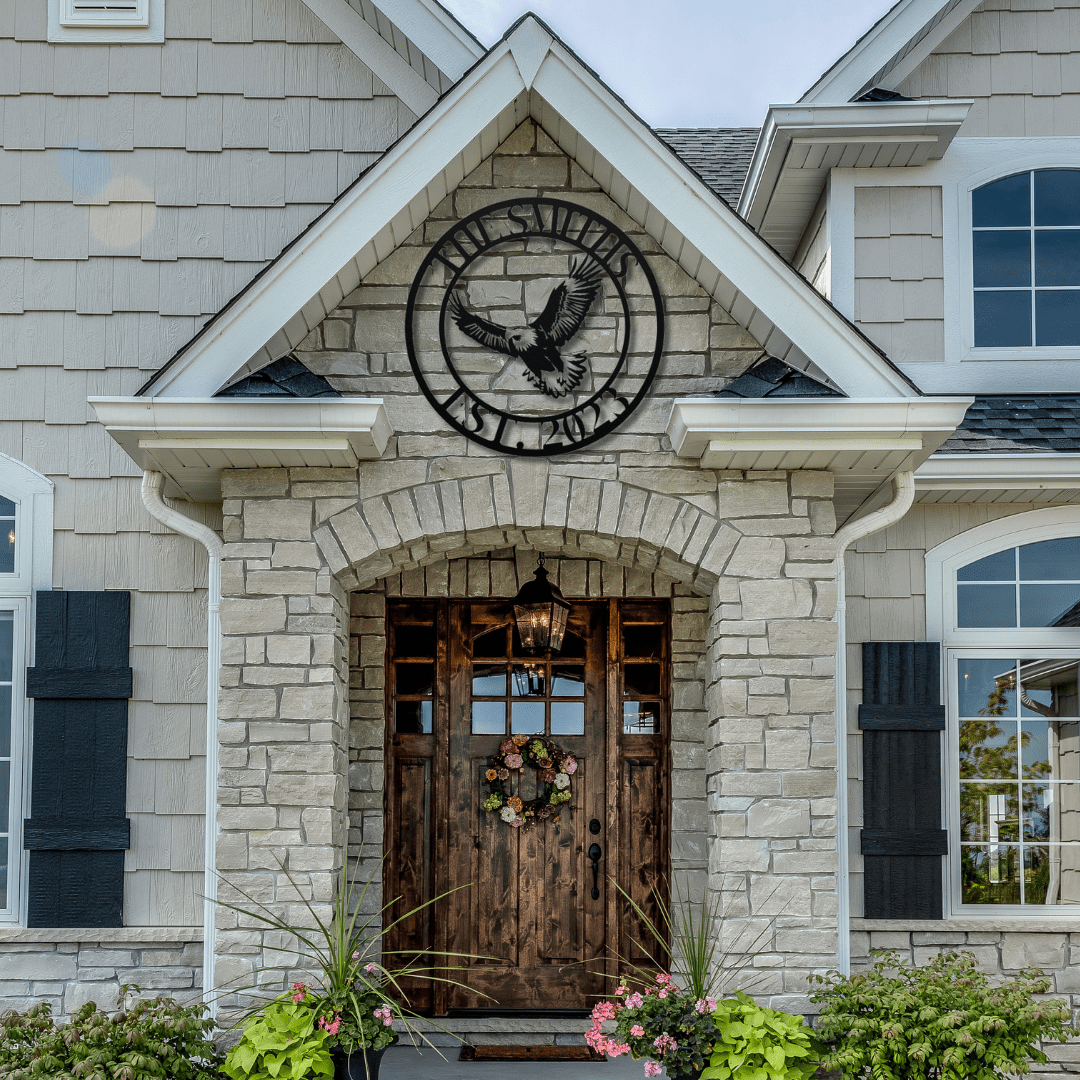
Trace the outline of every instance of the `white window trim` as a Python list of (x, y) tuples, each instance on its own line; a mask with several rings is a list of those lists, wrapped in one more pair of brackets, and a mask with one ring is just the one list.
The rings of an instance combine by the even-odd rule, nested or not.
[(29, 466), (0, 453), (0, 495), (16, 503), (16, 544), (14, 573), (0, 575), (0, 609), (16, 612), (13, 639), (12, 734), (12, 761), (9, 812), (9, 908), (0, 913), (0, 925), (25, 925), (28, 878), (28, 862), (22, 849), (22, 821), (30, 815), (30, 795), (32, 728), (32, 703), (25, 697), (25, 670), (34, 663), (34, 592), (52, 589), (53, 510), (54, 484)]
[(974, 348), (970, 218), (970, 192), (990, 180), (1029, 170), (1054, 167), (1080, 168), (1080, 136), (1048, 138), (960, 137), (954, 139), (944, 157), (917, 168), (834, 169), (830, 175), (828, 220), (832, 269), (832, 301), (844, 315), (854, 319), (855, 259), (854, 188), (859, 187), (941, 187), (942, 193), (945, 363), (902, 363), (898, 365), (926, 393), (964, 393), (1074, 392), (1080, 380), (1080, 347)]
[(103, 17), (99, 20), (83, 20), (73, 21), (71, 17), (71, 0), (48, 0), (48, 19), (47, 38), (50, 43), (75, 43), (94, 44), (107, 43), (130, 44), (151, 44), (164, 42), (164, 10), (165, 0), (141, 0), (146, 8), (146, 20), (135, 24), (117, 19)]
[(1077, 905), (965, 905), (961, 903), (960, 854), (959, 760), (953, 751), (958, 741), (955, 661), (966, 656), (980, 656), (991, 652), (1015, 658), (1033, 657), (1080, 656), (1080, 628), (1007, 627), (1003, 628), (957, 628), (955, 575), (961, 567), (1000, 550), (1046, 540), (1080, 535), (1080, 505), (1050, 507), (999, 518), (950, 538), (926, 553), (926, 614), (927, 640), (943, 642), (944, 650), (942, 665), (942, 700), (947, 703), (943, 753), (944, 819), (949, 837), (949, 854), (945, 862), (944, 896), (946, 917), (977, 917), (992, 920), (1002, 915), (1029, 918), (1064, 915), (1076, 917), (1080, 912)]

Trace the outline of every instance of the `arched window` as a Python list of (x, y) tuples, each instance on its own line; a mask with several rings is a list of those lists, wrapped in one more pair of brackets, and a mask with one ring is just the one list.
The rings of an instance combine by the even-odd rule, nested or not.
[(1080, 169), (1042, 169), (1015, 174), (984, 185), (972, 191), (972, 280), (974, 292), (974, 347), (1080, 346)]
[[(1062, 507), (1004, 518), (955, 537), (928, 554), (928, 635), (941, 634), (945, 649), (944, 677), (947, 712), (946, 818), (949, 824), (950, 878), (948, 892), (952, 914), (1010, 910), (1017, 914), (1076, 913), (1080, 904), (1080, 507)], [(941, 604), (931, 602), (931, 588), (940, 589)]]

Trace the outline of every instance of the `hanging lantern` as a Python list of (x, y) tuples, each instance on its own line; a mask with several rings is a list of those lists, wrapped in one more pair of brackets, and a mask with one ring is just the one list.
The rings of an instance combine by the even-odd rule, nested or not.
[(524, 584), (513, 601), (514, 617), (522, 647), (528, 652), (542, 652), (546, 650), (558, 652), (561, 648), (566, 627), (570, 604), (564, 600), (559, 589), (548, 581), (542, 553), (532, 580)]
[(528, 663), (521, 665), (515, 665), (513, 672), (515, 696), (520, 697), (543, 697), (545, 693), (545, 664), (541, 663)]

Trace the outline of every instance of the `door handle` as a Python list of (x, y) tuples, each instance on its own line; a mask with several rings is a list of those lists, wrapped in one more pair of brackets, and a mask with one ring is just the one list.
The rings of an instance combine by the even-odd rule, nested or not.
[(587, 854), (591, 862), (593, 877), (593, 886), (591, 890), (591, 899), (598, 900), (600, 896), (598, 885), (599, 862), (602, 857), (602, 850), (599, 844), (593, 843), (588, 850)]

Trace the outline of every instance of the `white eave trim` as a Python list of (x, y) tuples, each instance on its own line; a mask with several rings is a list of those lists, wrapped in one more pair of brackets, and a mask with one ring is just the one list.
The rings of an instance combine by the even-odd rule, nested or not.
[[(906, 102), (774, 105), (770, 107), (747, 176), (738, 207), (739, 214), (755, 228), (760, 228), (785, 169), (791, 149), (800, 142), (845, 147), (854, 147), (901, 142), (925, 144), (926, 160), (941, 159), (973, 106), (973, 100), (945, 99)], [(829, 169), (820, 166), (822, 188)], [(799, 171), (804, 179), (807, 167), (802, 164)]]
[(108, 433), (142, 470), (163, 472), (171, 483), (172, 492), (200, 502), (220, 498), (220, 473), (227, 468), (312, 466), (319, 467), (355, 467), (359, 461), (380, 458), (393, 432), (381, 399), (343, 398), (288, 399), (264, 398), (214, 398), (208, 399), (92, 397), (88, 401)]
[(919, 454), (931, 454), (961, 422), (973, 398), (938, 398), (859, 400), (828, 398), (744, 399), (736, 398), (676, 399), (667, 430), (677, 456), (703, 460), (728, 452), (760, 450), (801, 452), (809, 448), (873, 451), (909, 450)]
[(392, 22), (444, 73), (455, 82), (484, 54), (484, 47), (439, 4), (430, 0), (372, 0), (373, 4)]
[(917, 491), (972, 489), (989, 490), (1024, 490), (1080, 488), (1080, 454), (1032, 454), (1000, 455), (966, 453), (962, 454), (935, 454), (916, 471), (915, 481)]
[[(946, 5), (945, 0), (901, 0), (819, 78), (800, 100), (807, 103), (848, 102), (873, 84), (873, 80), (891, 64), (939, 13)], [(914, 56), (913, 67), (928, 55), (977, 5), (980, 0), (963, 0), (921, 39), (903, 59)]]
[(185, 397), (212, 394), (236, 376), (240, 362), (259, 367), (292, 348), (374, 266), (418, 227), (443, 197), (528, 115), (533, 115), (565, 150), (599, 181), (612, 198), (645, 227), (702, 287), (731, 309), (773, 354), (801, 367), (814, 363), (852, 396), (912, 398), (919, 391), (778, 255), (759, 239), (675, 155), (532, 17), (528, 16), (292, 245), (237, 297), (146, 387), (144, 393)]

